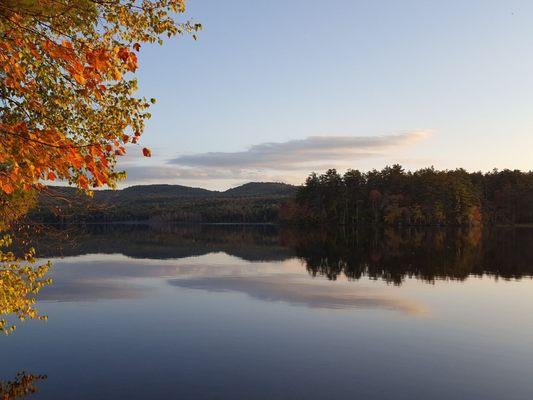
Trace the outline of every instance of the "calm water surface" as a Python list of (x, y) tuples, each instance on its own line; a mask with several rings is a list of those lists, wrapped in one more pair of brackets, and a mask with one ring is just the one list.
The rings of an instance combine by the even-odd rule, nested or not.
[(40, 292), (38, 306), (50, 318), (47, 322), (23, 322), (14, 334), (0, 338), (0, 378), (5, 384), (22, 371), (48, 376), (34, 384), (38, 391), (30, 399), (485, 399), (533, 399), (533, 262), (533, 230), (500, 230), (495, 232), (415, 231), (368, 233), (285, 232), (271, 227), (216, 226), (190, 227), (100, 226), (36, 241), (37, 251), (54, 261), (50, 274), (55, 283)]

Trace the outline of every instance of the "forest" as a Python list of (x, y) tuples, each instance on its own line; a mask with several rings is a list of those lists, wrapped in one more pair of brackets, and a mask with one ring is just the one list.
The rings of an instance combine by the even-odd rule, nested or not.
[(366, 224), (393, 226), (465, 226), (533, 224), (533, 173), (516, 170), (496, 170), (486, 173), (478, 172), (470, 173), (463, 169), (447, 170), (437, 170), (433, 168), (426, 168), (412, 172), (406, 171), (399, 165), (392, 165), (380, 170), (374, 170), (364, 173), (358, 170), (349, 170), (342, 176), (334, 168), (320, 175), (312, 173), (291, 201), (285, 203), (280, 210), (280, 219), (288, 223), (297, 224), (357, 225)]
[(293, 196), (298, 188), (288, 184), (269, 182), (251, 182), (222, 192), (177, 185), (145, 185), (133, 186), (120, 190), (104, 190), (94, 191), (93, 196), (89, 197), (82, 192), (74, 188), (51, 186), (40, 192), (36, 207), (31, 210), (26, 219), (33, 223), (79, 223), (138, 222), (142, 221), (151, 223), (168, 222), (213, 223), (272, 223), (277, 221), (281, 205)]
[(472, 173), (462, 169), (449, 170), (421, 169), (413, 172), (404, 170), (399, 164), (367, 172), (348, 170), (343, 176), (333, 168), (320, 175), (312, 173), (303, 185), (298, 186), (269, 182), (253, 182), (221, 192), (176, 185), (154, 185), (134, 186), (121, 190), (94, 191), (94, 195), (89, 197), (74, 188), (50, 187), (40, 193), (36, 206), (27, 217), (32, 222), (49, 223), (150, 221), (155, 222), (246, 223), (280, 223), (286, 225), (369, 226), (451, 226), (516, 225), (533, 224), (533, 173), (511, 170)]

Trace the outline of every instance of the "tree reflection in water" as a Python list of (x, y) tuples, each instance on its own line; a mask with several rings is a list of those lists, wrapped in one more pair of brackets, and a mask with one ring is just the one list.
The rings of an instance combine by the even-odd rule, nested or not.
[(0, 381), (0, 400), (10, 400), (23, 399), (38, 391), (36, 384), (40, 381), (47, 379), (47, 375), (35, 375), (27, 373), (23, 371), (18, 373), (14, 379), (10, 381)]
[(489, 231), (478, 229), (387, 229), (383, 231), (353, 231), (348, 233), (344, 231), (284, 231), (283, 242), (294, 250), (297, 256), (304, 262), (309, 273), (314, 276), (323, 275), (333, 280), (343, 273), (348, 279), (359, 279), (364, 276), (399, 285), (407, 278), (417, 278), (431, 283), (438, 279), (464, 280), (469, 276), (487, 275), (505, 279), (516, 279), (533, 276), (533, 230), (508, 230), (500, 229)]
[(92, 253), (111, 254), (120, 253), (132, 258), (173, 259), (195, 256), (216, 252), (222, 252), (251, 262), (260, 261), (277, 262), (297, 257), (302, 260), (311, 275), (323, 275), (332, 280), (343, 274), (349, 279), (368, 277), (398, 284), (410, 277), (432, 282), (438, 279), (464, 280), (470, 275), (478, 276), (485, 275), (506, 279), (515, 279), (533, 276), (533, 229), (505, 228), (445, 228), (431, 227), (386, 229), (362, 228), (354, 230), (315, 228), (299, 229), (270, 226), (222, 225), (102, 225), (75, 228), (71, 226), (64, 232), (65, 238), (59, 239), (61, 231), (31, 238), (29, 242), (38, 249), (38, 253), (46, 257), (73, 256)]

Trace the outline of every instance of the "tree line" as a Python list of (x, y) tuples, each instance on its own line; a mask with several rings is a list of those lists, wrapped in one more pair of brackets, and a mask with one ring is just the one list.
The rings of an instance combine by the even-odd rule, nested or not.
[(484, 224), (501, 224), (508, 225), (533, 223), (533, 172), (524, 172), (517, 170), (496, 170), (486, 173), (478, 172), (470, 173), (463, 169), (447, 170), (437, 170), (432, 167), (411, 172), (398, 165), (394, 165), (364, 173), (358, 170), (349, 169), (343, 176), (333, 168), (320, 175), (313, 173), (308, 177), (304, 185), (300, 187), (293, 200), (285, 204), (280, 211), (280, 219), (289, 223), (306, 224), (324, 224), (350, 225), (367, 224), (401, 226), (478, 226)]

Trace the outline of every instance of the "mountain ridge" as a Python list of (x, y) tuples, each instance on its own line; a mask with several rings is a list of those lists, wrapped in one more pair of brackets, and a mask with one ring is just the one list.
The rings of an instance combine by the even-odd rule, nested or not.
[[(153, 193), (161, 195), (173, 195), (190, 197), (227, 196), (246, 196), (269, 195), (288, 195), (292, 194), (297, 190), (297, 186), (280, 182), (261, 182), (253, 181), (221, 191), (189, 186), (174, 184), (158, 184), (134, 185), (121, 189), (110, 189), (96, 190), (92, 193), (96, 196), (125, 193), (128, 194), (142, 194)], [(77, 188), (68, 186), (55, 186), (51, 185), (46, 188), (52, 191), (60, 192), (64, 194), (75, 193), (79, 191)]]

